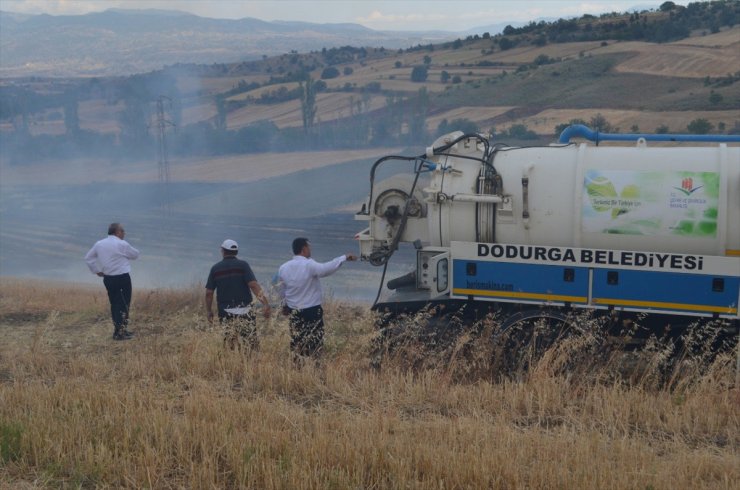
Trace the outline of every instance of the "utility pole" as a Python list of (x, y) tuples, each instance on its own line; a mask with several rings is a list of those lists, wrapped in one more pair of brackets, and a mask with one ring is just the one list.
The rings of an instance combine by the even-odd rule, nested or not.
[(158, 152), (158, 180), (162, 193), (162, 208), (166, 215), (171, 214), (170, 192), (169, 191), (170, 175), (168, 153), (166, 135), (168, 127), (175, 127), (175, 124), (166, 118), (165, 109), (165, 102), (171, 106), (171, 99), (161, 94), (156, 100), (157, 112), (156, 120), (157, 130)]

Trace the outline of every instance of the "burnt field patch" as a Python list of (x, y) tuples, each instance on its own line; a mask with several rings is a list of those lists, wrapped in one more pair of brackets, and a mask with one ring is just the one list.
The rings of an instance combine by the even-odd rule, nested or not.
[[(301, 189), (295, 186), (301, 181), (312, 182), (307, 176), (299, 173), (294, 181), (285, 177), (247, 184), (180, 183), (170, 185), (166, 190), (158, 184), (99, 184), (72, 186), (39, 185), (3, 187), (0, 193), (0, 275), (98, 284), (99, 280), (89, 273), (82, 258), (92, 244), (104, 236), (108, 224), (116, 220), (126, 224), (128, 241), (142, 252), (141, 258), (133, 264), (134, 287), (161, 288), (190, 286), (203, 283), (211, 265), (219, 260), (219, 245), (227, 237), (240, 243), (240, 256), (251, 264), (260, 282), (268, 286), (279, 265), (291, 257), (290, 243), (296, 236), (307, 236), (313, 241), (317, 261), (325, 261), (343, 253), (358, 252), (354, 236), (363, 224), (354, 221), (352, 213), (329, 211), (338, 204), (345, 204), (351, 195), (360, 200), (364, 194), (350, 185), (343, 200), (328, 190), (332, 182)], [(376, 292), (380, 271), (365, 264), (347, 264), (346, 269), (324, 281), (328, 294), (346, 299), (369, 301)], [(347, 178), (364, 187), (366, 182), (352, 175)], [(164, 206), (165, 191), (170, 206)], [(269, 203), (261, 198), (271, 195)], [(322, 182), (327, 179), (317, 178), (313, 182)]]

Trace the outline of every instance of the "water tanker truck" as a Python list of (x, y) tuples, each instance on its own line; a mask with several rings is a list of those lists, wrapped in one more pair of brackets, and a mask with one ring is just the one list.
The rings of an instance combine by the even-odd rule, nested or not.
[[(611, 318), (611, 325), (623, 325), (625, 319), (638, 317), (653, 330), (680, 332), (685, 326), (704, 318), (720, 320), (726, 331), (737, 335), (740, 297), (740, 145), (740, 136), (599, 133), (582, 126), (571, 126), (563, 132), (557, 145), (524, 147), (493, 144), (481, 135), (456, 132), (439, 137), (421, 156), (386, 156), (374, 163), (370, 175), (370, 194), (355, 219), (366, 223), (366, 228), (357, 234), (362, 259), (383, 267), (402, 243), (414, 244), (417, 266), (406, 274), (389, 280), (383, 300), (380, 289), (373, 308), (394, 314), (411, 313), (432, 306), (476, 316), (495, 312), (506, 327), (544, 318), (553, 323), (565, 322), (571, 312), (587, 310)], [(375, 177), (381, 167), (399, 164), (410, 171), (378, 182)], [(601, 143), (622, 140), (621, 146)], [(589, 142), (573, 143), (572, 138), (582, 138)]]

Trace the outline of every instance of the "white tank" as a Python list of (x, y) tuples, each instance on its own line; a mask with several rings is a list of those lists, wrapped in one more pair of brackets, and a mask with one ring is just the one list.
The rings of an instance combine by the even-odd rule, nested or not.
[(721, 144), (713, 146), (669, 147), (650, 146), (641, 141), (632, 147), (616, 147), (579, 145), (526, 148), (503, 148), (495, 154), (492, 164), (503, 185), (496, 190), (502, 201), (495, 204), (485, 203), (479, 184), (482, 162), (459, 157), (482, 157), (483, 148), (471, 139), (455, 144), (447, 156), (434, 156), (428, 159), (437, 164), (423, 192), (428, 233), (426, 237), (413, 236), (407, 231), (401, 239), (411, 241), (420, 238), (429, 245), (448, 247), (451, 241), (473, 241), (521, 244), (541, 244), (593, 248), (723, 255), (740, 255), (740, 148)]
[[(451, 241), (458, 241), (565, 246), (591, 248), (740, 256), (740, 147), (721, 144), (710, 146), (651, 146), (641, 140), (634, 146), (563, 145), (527, 148), (500, 147), (489, 166), (482, 165), (483, 145), (472, 138), (460, 141), (442, 155), (434, 155), (430, 147), (426, 160), (434, 169), (423, 175), (412, 192), (413, 175), (376, 184), (366, 212), (357, 214), (357, 219), (369, 221), (369, 227), (359, 234), (362, 257), (367, 258), (395, 247), (394, 241), (419, 242), (423, 245), (449, 247)], [(438, 148), (460, 137), (463, 133), (453, 133), (437, 139), (432, 148)], [(408, 194), (412, 195), (405, 222), (401, 217)]]

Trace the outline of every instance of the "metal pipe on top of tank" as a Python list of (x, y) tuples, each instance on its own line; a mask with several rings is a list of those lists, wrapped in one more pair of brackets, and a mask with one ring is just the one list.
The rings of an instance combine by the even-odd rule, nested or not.
[(665, 142), (706, 142), (729, 143), (740, 143), (740, 135), (720, 135), (676, 134), (667, 134), (627, 133), (622, 134), (614, 133), (603, 133), (591, 129), (584, 125), (571, 125), (564, 130), (560, 135), (558, 143), (563, 144), (569, 143), (572, 138), (580, 137), (594, 142), (598, 145), (602, 141), (636, 141), (642, 138), (646, 141)]

